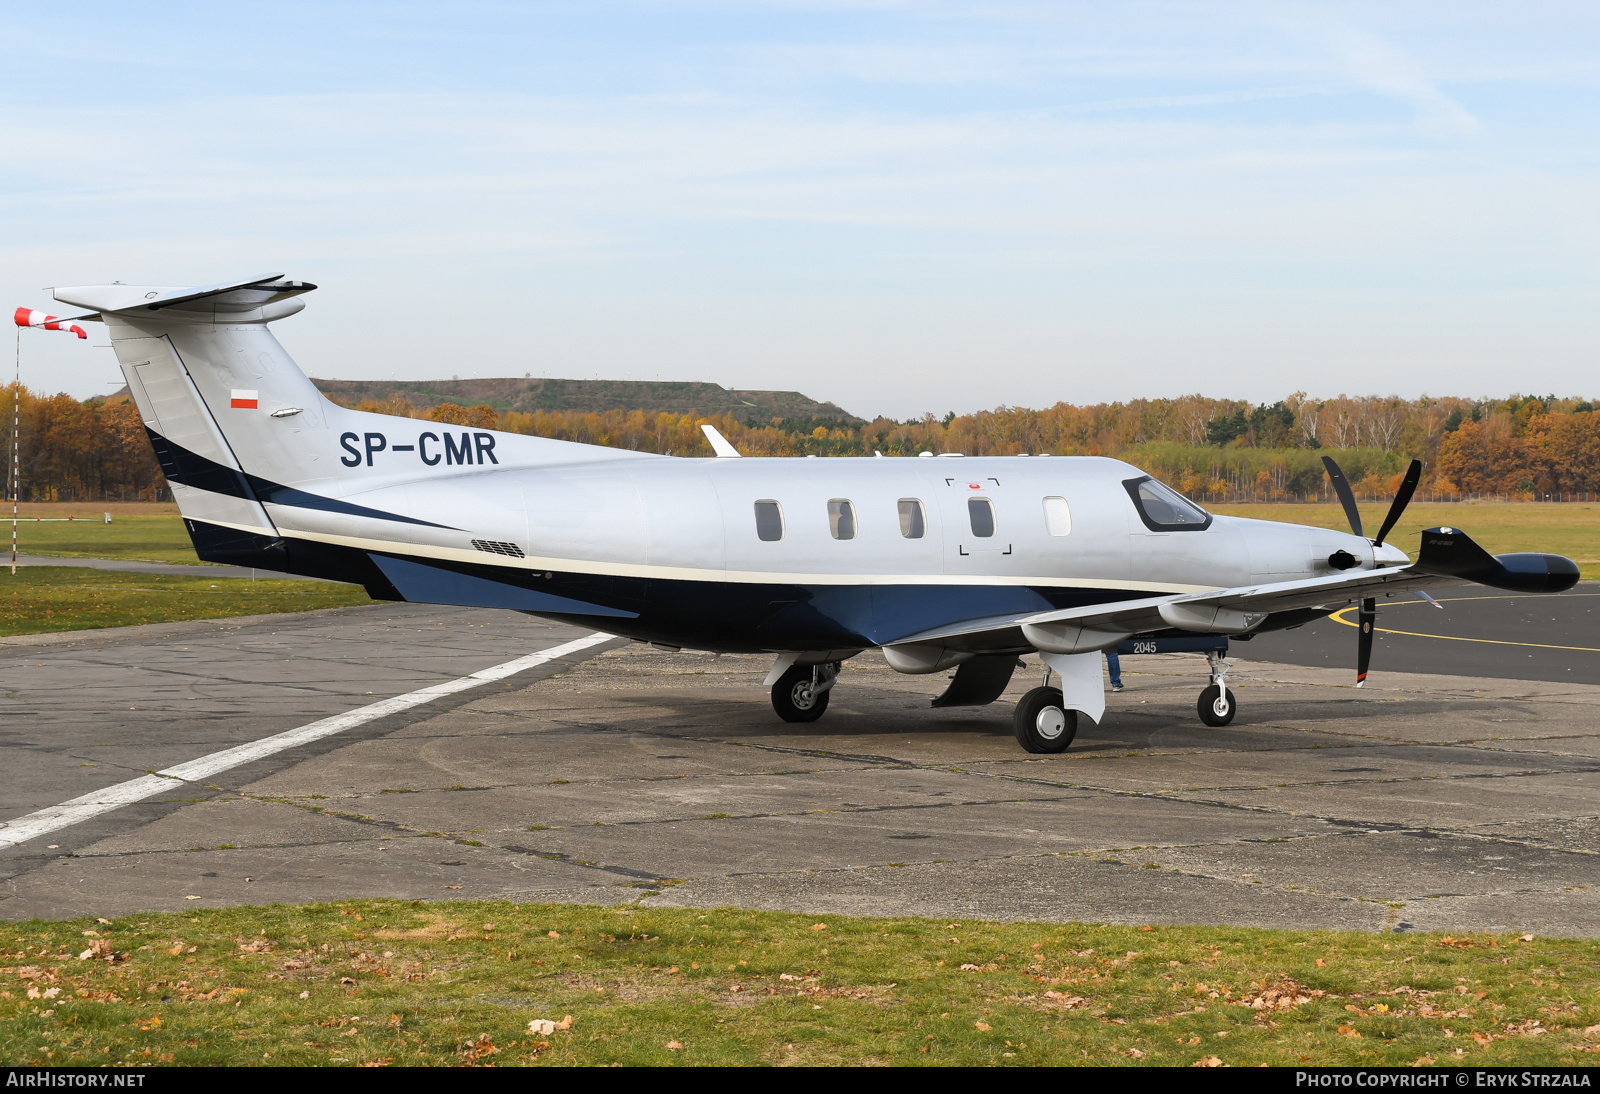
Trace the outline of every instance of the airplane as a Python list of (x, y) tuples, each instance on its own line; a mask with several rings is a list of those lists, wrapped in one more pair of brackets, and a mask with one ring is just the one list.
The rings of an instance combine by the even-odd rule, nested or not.
[(1296, 626), (1358, 604), (1357, 687), (1369, 673), (1377, 598), (1470, 582), (1529, 593), (1560, 592), (1577, 583), (1578, 565), (1559, 554), (1490, 554), (1458, 528), (1426, 529), (1415, 561), (1386, 540), (1416, 488), (1422, 465), (1414, 460), (1376, 537), (1366, 538), (1350, 486), (1332, 459), (1324, 460), (1352, 531), (1214, 515), (1136, 467), (1113, 458), (934, 454), (905, 458), (744, 458), (708, 424), (714, 459), (665, 456), (350, 410), (325, 399), (278, 342), (269, 325), (301, 311), (314, 285), (273, 275), (200, 287), (104, 285), (54, 288), (55, 300), (89, 310), (51, 323), (102, 322), (200, 559), (361, 584), (377, 600), (503, 608), (592, 627), (664, 648), (774, 655), (766, 685), (779, 718), (801, 724), (822, 716), (844, 660), (874, 648), (901, 674), (956, 672), (934, 706), (986, 706), (1002, 694), (1024, 654), (1037, 653), (1047, 667), (1046, 684), (1027, 691), (1013, 711), (1013, 732), (1027, 753), (1063, 753), (1085, 717), (1098, 724), (1105, 711), (1102, 650), (1206, 652), (1210, 673), (1196, 708), (1206, 725), (1227, 725), (1238, 711), (1223, 655), (1229, 640)]

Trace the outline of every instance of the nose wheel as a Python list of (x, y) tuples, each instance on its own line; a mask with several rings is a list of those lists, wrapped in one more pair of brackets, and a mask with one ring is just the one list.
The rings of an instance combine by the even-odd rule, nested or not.
[(1224, 691), (1220, 685), (1211, 685), (1204, 689), (1200, 695), (1198, 703), (1198, 713), (1203, 723), (1211, 727), (1227, 726), (1233, 719), (1237, 709), (1235, 693), (1231, 691)]
[(1201, 692), (1197, 706), (1199, 716), (1203, 723), (1210, 727), (1222, 727), (1232, 722), (1237, 710), (1236, 692), (1228, 688), (1225, 678), (1230, 667), (1218, 652), (1208, 653), (1211, 670), (1211, 684)]

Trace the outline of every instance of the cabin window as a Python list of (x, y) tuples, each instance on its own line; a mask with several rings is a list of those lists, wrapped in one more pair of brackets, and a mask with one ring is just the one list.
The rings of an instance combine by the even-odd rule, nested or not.
[(967, 505), (971, 530), (974, 536), (980, 538), (989, 538), (994, 536), (996, 526), (993, 506), (988, 498), (968, 498)]
[(758, 538), (763, 541), (773, 542), (783, 539), (784, 527), (782, 511), (778, 502), (774, 500), (758, 500), (754, 504), (756, 527)]
[(1043, 498), (1043, 504), (1046, 527), (1049, 535), (1056, 537), (1065, 537), (1071, 533), (1072, 525), (1070, 509), (1066, 499), (1057, 495)]
[(1145, 477), (1125, 481), (1124, 485), (1135, 504), (1143, 523), (1152, 531), (1201, 531), (1210, 525), (1212, 517), (1180, 494), (1153, 478)]
[(903, 537), (910, 539), (919, 539), (924, 537), (926, 528), (923, 508), (920, 500), (912, 498), (899, 499), (898, 506), (900, 529)]
[(829, 526), (832, 537), (837, 540), (849, 540), (854, 538), (856, 533), (856, 521), (852, 502), (846, 499), (831, 499), (828, 503)]

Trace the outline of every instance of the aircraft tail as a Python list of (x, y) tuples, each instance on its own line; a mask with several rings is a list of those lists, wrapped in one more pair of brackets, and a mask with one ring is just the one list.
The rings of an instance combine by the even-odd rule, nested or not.
[(314, 478), (326, 459), (327, 402), (283, 350), (266, 324), (300, 311), (305, 305), (294, 297), (316, 287), (275, 275), (246, 282), (198, 288), (115, 285), (57, 288), (56, 299), (92, 310), (105, 324), (131, 394), (202, 559), (289, 570), (279, 534), (251, 479), (296, 483)]
[(550, 468), (606, 460), (655, 457), (555, 440), (416, 421), (343, 408), (326, 399), (278, 342), (269, 324), (303, 310), (301, 296), (316, 286), (275, 275), (199, 288), (111, 285), (56, 288), (55, 298), (93, 311), (61, 320), (103, 319), (134, 400), (201, 558), (362, 583), (376, 596), (399, 597), (364, 545), (426, 543), (474, 551), (472, 531), (427, 520), (411, 510), (430, 506), (410, 484), (432, 480), (425, 492), (437, 502), (443, 480), (451, 479), (451, 497), (488, 488), (495, 473), (515, 468)]

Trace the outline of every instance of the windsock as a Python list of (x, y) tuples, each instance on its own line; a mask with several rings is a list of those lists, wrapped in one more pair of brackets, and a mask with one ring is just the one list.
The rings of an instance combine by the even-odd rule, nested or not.
[(42, 312), (19, 307), (14, 314), (14, 323), (20, 327), (38, 327), (48, 330), (64, 330), (75, 334), (79, 339), (87, 339), (87, 334), (82, 327), (73, 323), (63, 323), (56, 317)]

